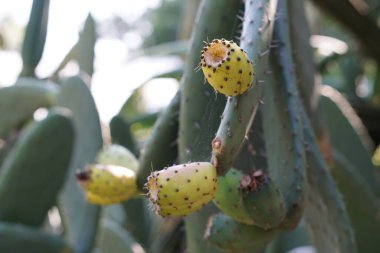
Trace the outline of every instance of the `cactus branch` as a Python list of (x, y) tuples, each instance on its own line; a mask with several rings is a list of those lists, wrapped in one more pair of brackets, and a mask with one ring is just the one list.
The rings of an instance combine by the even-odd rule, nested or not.
[(242, 146), (249, 130), (259, 104), (264, 77), (267, 72), (267, 64), (270, 48), (271, 39), (277, 1), (275, 0), (261, 0), (259, 1), (245, 1), (245, 15), (243, 19), (243, 30), (240, 45), (247, 53), (249, 57), (253, 61), (255, 70), (255, 85), (248, 92), (238, 96), (229, 98), (224, 111), (222, 120), (215, 138), (212, 142), (212, 150), (213, 154), (212, 161), (216, 167), (220, 175), (225, 174), (232, 165)]

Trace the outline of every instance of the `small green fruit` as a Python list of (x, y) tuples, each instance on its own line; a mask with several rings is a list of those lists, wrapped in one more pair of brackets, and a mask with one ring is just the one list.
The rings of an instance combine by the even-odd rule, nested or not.
[(247, 213), (243, 205), (242, 193), (240, 189), (240, 182), (244, 176), (242, 172), (233, 168), (231, 168), (226, 175), (218, 177), (218, 189), (216, 193), (214, 201), (217, 207), (224, 213), (239, 222), (247, 224), (253, 224), (254, 222), (251, 218)]
[(153, 204), (155, 211), (162, 216), (181, 216), (186, 215), (199, 209), (214, 198), (217, 187), (217, 176), (216, 169), (211, 163), (205, 162), (198, 162), (173, 166), (159, 171), (152, 172), (148, 179), (146, 186), (148, 190), (148, 195), (150, 200)]

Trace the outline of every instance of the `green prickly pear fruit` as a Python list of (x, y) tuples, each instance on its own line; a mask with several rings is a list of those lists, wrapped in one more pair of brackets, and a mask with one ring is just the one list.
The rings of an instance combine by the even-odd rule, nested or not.
[(128, 168), (134, 171), (137, 171), (138, 167), (138, 161), (136, 157), (127, 149), (121, 145), (113, 144), (112, 145), (104, 147), (99, 153), (97, 158), (97, 162), (100, 164), (105, 164), (116, 165)]
[(83, 171), (77, 172), (76, 177), (81, 187), (85, 190), (88, 202), (96, 204), (110, 204), (124, 201), (137, 194), (136, 173), (132, 170), (121, 166), (111, 165), (94, 164), (89, 166)]
[(245, 51), (238, 46), (235, 42), (222, 39), (215, 39), (205, 47), (202, 50), (200, 65), (207, 80), (214, 89), (219, 92), (228, 96), (234, 96), (242, 94), (250, 88), (253, 82), (254, 76), (254, 70), (253, 65)]
[(220, 213), (210, 217), (207, 226), (204, 237), (210, 243), (224, 251), (229, 252), (237, 252), (241, 253), (248, 252), (255, 252), (264, 248), (268, 243), (274, 239), (278, 232), (278, 229), (266, 230), (258, 227), (237, 222), (233, 219), (225, 214)]
[(214, 198), (217, 187), (217, 176), (216, 169), (211, 163), (205, 162), (196, 162), (187, 164), (175, 165), (159, 171), (152, 172), (148, 179), (146, 186), (149, 192), (148, 193), (149, 198), (153, 205), (154, 210), (160, 215), (164, 217), (169, 216), (184, 216), (199, 209)]
[(214, 198), (214, 202), (219, 209), (225, 214), (231, 217), (235, 220), (242, 223), (248, 224), (252, 224), (254, 223), (250, 216), (247, 214), (245, 209), (243, 205), (242, 194), (240, 187), (240, 182), (244, 176), (242, 172), (233, 168), (231, 168), (226, 175), (218, 177), (218, 189)]
[(254, 222), (254, 225), (266, 229), (276, 228), (284, 219), (286, 214), (285, 205), (282, 193), (275, 186), (272, 180), (269, 178), (259, 170), (250, 175), (245, 176), (244, 178), (240, 183), (241, 190), (244, 192), (243, 197), (243, 204), (247, 214), (249, 215)]

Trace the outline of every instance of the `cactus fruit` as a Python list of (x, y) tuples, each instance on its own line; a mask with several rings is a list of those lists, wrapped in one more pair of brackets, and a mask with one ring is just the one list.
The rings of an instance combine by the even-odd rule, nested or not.
[(254, 69), (252, 64), (245, 51), (238, 46), (235, 42), (222, 39), (215, 39), (210, 43), (208, 43), (206, 47), (203, 48), (201, 56), (201, 61), (200, 65), (207, 80), (214, 89), (219, 92), (228, 96), (234, 96), (242, 94), (250, 88), (253, 82), (254, 76)]
[(124, 167), (113, 165), (94, 164), (87, 167), (84, 171), (80, 171), (75, 174), (80, 185), (86, 192), (87, 199), (90, 203), (97, 204), (109, 204), (121, 202), (128, 199), (137, 193), (136, 177), (136, 173), (132, 170)]
[(216, 169), (211, 163), (205, 162), (192, 163), (172, 166), (159, 171), (152, 172), (148, 179), (146, 186), (149, 192), (148, 193), (149, 198), (153, 205), (154, 210), (163, 217), (168, 216), (181, 216), (189, 214), (199, 209), (214, 198), (217, 187), (217, 180)]
[(97, 158), (97, 162), (100, 164), (104, 164), (115, 165), (125, 167), (130, 169), (136, 172), (138, 168), (138, 161), (136, 157), (127, 149), (122, 146), (115, 144), (111, 145), (103, 148), (99, 153)]
[(244, 176), (242, 172), (233, 168), (231, 168), (225, 175), (218, 178), (218, 188), (215, 197), (214, 202), (219, 209), (225, 214), (231, 217), (235, 220), (242, 223), (247, 224), (254, 224), (253, 220), (249, 217), (245, 210), (243, 206), (242, 197), (240, 189), (240, 182)]
[(243, 192), (243, 205), (247, 213), (254, 222), (255, 226), (257, 226), (267, 230), (276, 227), (284, 220), (286, 212), (285, 207), (285, 202), (282, 194), (280, 190), (276, 188), (272, 180), (266, 175), (262, 171), (258, 170), (250, 175), (247, 175), (241, 180), (240, 187)]
[(221, 213), (214, 215), (209, 218), (207, 228), (204, 236), (207, 241), (224, 251), (229, 252), (237, 252), (241, 253), (248, 252), (255, 252), (265, 247), (269, 242), (275, 238), (279, 231), (278, 229), (269, 230), (265, 230), (261, 228), (240, 223), (225, 215)]

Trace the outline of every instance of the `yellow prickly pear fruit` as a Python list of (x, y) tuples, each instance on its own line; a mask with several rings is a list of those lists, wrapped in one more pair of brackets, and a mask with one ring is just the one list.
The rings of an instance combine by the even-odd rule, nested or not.
[(135, 171), (124, 167), (113, 165), (94, 164), (87, 167), (84, 171), (80, 171), (75, 174), (80, 185), (85, 191), (89, 202), (96, 204), (110, 204), (124, 201), (137, 194), (136, 175)]
[(138, 161), (136, 157), (127, 149), (121, 145), (113, 144), (112, 145), (104, 147), (99, 153), (97, 158), (97, 162), (100, 164), (108, 164), (121, 166), (126, 167), (132, 170), (137, 171), (138, 167)]
[(201, 52), (201, 61), (200, 65), (207, 80), (213, 88), (219, 92), (228, 96), (234, 96), (239, 95), (247, 91), (252, 85), (254, 78), (254, 69), (252, 64), (245, 51), (232, 41), (228, 41), (224, 39), (216, 39), (206, 45)]
[(125, 197), (126, 196), (112, 196), (98, 195), (91, 192), (86, 192), (85, 195), (88, 202), (92, 204), (101, 205), (108, 205), (122, 202), (126, 200)]
[(152, 172), (148, 179), (146, 186), (149, 192), (148, 193), (149, 198), (156, 212), (162, 216), (180, 216), (187, 215), (199, 209), (212, 200), (217, 189), (217, 176), (216, 169), (211, 163), (205, 162), (199, 162), (193, 163), (172, 166), (159, 171)]

